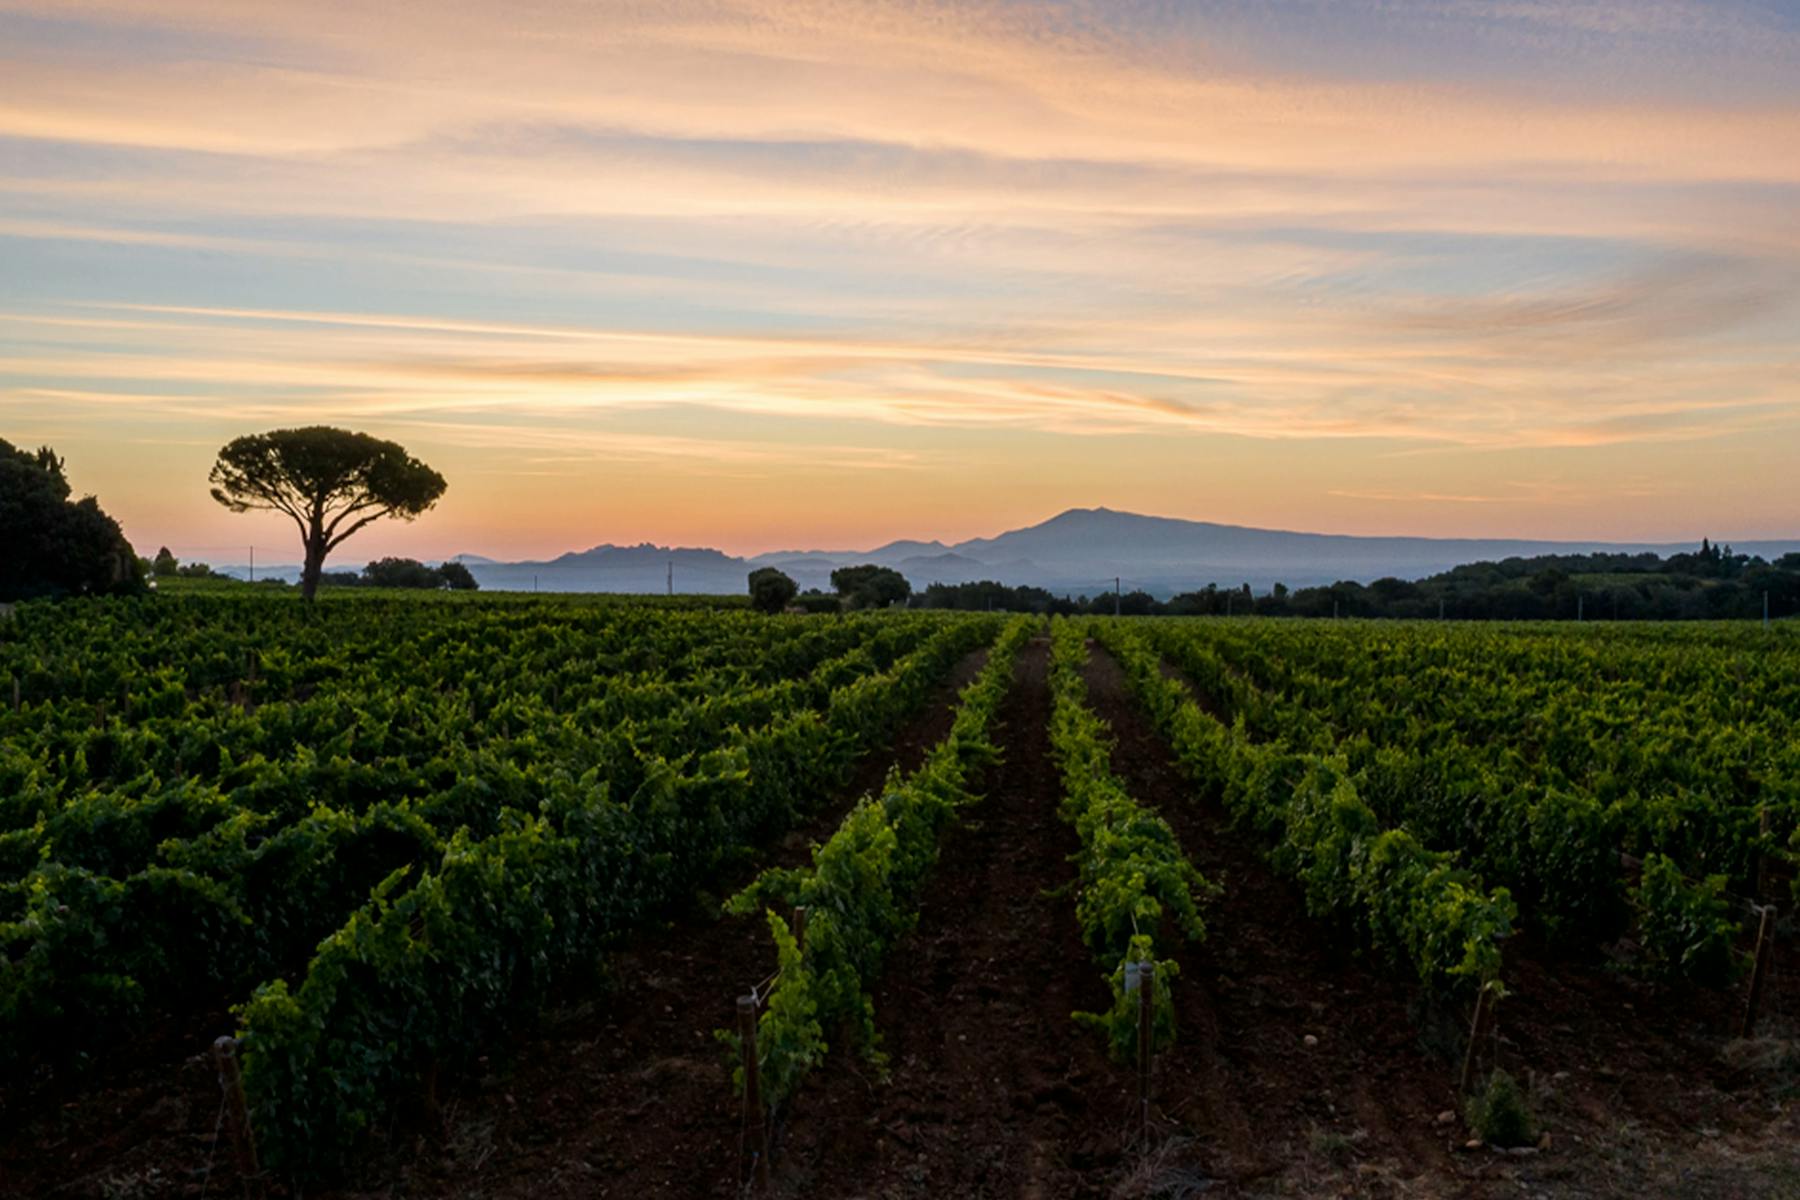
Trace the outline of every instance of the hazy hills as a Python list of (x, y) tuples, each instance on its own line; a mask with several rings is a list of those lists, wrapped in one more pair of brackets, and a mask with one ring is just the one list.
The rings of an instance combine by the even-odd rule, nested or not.
[[(742, 590), (749, 569), (775, 565), (805, 587), (829, 588), (829, 572), (839, 566), (871, 562), (899, 569), (916, 586), (990, 579), (1082, 595), (1110, 589), (1118, 576), (1126, 589), (1140, 588), (1162, 596), (1215, 583), (1267, 588), (1277, 581), (1300, 587), (1351, 578), (1365, 582), (1385, 576), (1420, 578), (1468, 562), (1517, 556), (1608, 551), (1669, 553), (1695, 548), (1689, 543), (1625, 543), (1325, 535), (1148, 516), (1098, 508), (1068, 510), (1037, 525), (956, 543), (907, 539), (865, 550), (786, 550), (741, 559), (712, 549), (604, 545), (539, 563), (491, 563), (464, 558), (485, 588), (531, 588), (534, 576), (541, 590), (665, 591), (672, 567), (675, 591), (718, 592)], [(1735, 549), (1771, 558), (1800, 548), (1799, 540), (1736, 542)]]
[[(1690, 543), (1627, 543), (1332, 535), (1275, 530), (1094, 509), (1071, 509), (1036, 525), (958, 543), (905, 539), (867, 550), (785, 550), (742, 559), (711, 548), (601, 545), (540, 561), (503, 562), (475, 555), (458, 555), (486, 589), (656, 593), (671, 587), (677, 592), (726, 593), (742, 591), (750, 569), (775, 565), (805, 587), (829, 588), (830, 571), (840, 566), (871, 562), (899, 569), (916, 587), (988, 579), (1079, 595), (1109, 590), (1118, 576), (1127, 591), (1137, 587), (1162, 597), (1214, 583), (1265, 589), (1279, 580), (1295, 588), (1349, 579), (1364, 582), (1391, 575), (1414, 580), (1469, 562), (1550, 554), (1647, 551), (1664, 554), (1696, 548)], [(1732, 542), (1736, 550), (1771, 558), (1800, 549), (1800, 540)], [(257, 574), (286, 576), (296, 568), (267, 567)], [(351, 569), (351, 561), (340, 554), (334, 569)]]

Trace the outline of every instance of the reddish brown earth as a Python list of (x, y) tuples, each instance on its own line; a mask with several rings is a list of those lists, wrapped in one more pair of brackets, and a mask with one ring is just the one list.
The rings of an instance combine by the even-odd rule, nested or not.
[[(409, 1127), (393, 1129), (361, 1169), (369, 1194), (430, 1195), (501, 1188), (509, 1179), (521, 1192), (563, 1181), (563, 1191), (595, 1194), (586, 1162), (606, 1163), (622, 1148), (639, 1152), (647, 1176), (665, 1156), (681, 1179), (724, 1179), (732, 1164), (714, 1137), (687, 1148), (678, 1135), (655, 1143), (632, 1132), (659, 1129), (654, 1114), (669, 1097), (723, 1096), (723, 1078), (710, 1030), (729, 1021), (732, 995), (766, 974), (773, 950), (747, 923), (720, 918), (713, 902), (607, 963), (604, 988), (553, 1014), (544, 1033), (510, 1055), (488, 1078), (449, 1092), (442, 1105), (448, 1137), (440, 1148)], [(156, 1036), (74, 1092), (0, 1107), (0, 1196), (104, 1197), (229, 1196), (240, 1194), (229, 1134), (219, 1127), (221, 1091), (207, 1051), (212, 1038), (233, 1029), (228, 1014), (217, 1013), (189, 1028)], [(810, 845), (828, 835), (854, 800), (879, 786), (891, 765), (916, 766), (950, 728), (957, 692), (975, 677), (987, 657), (983, 649), (967, 655), (887, 750), (859, 761), (850, 784), (757, 865), (792, 865), (805, 861)], [(571, 1151), (565, 1140), (573, 1121), (597, 1130), (593, 1153)], [(681, 1153), (710, 1154), (712, 1158), (683, 1164)], [(181, 1044), (197, 1050), (183, 1059), (170, 1051)]]
[(1454, 1171), (1449, 1132), (1434, 1125), (1435, 1114), (1454, 1105), (1454, 1067), (1421, 1050), (1406, 991), (1391, 975), (1351, 958), (1331, 929), (1308, 918), (1297, 888), (1273, 875), (1251, 837), (1235, 832), (1217, 802), (1195, 796), (1163, 741), (1133, 702), (1119, 665), (1096, 645), (1086, 672), (1090, 705), (1115, 733), (1114, 769), (1134, 798), (1168, 820), (1189, 858), (1219, 891), (1207, 908), (1208, 939), (1175, 952), (1182, 972), (1173, 984), (1179, 1035), (1177, 1045), (1157, 1060), (1155, 1079), (1160, 1151), (1142, 1166), (1138, 1182), (1149, 1195), (1158, 1184), (1209, 1183), (1209, 1194), (1281, 1183), (1318, 1187), (1350, 1160), (1373, 1166), (1401, 1181)]
[[(1351, 1045), (1358, 1071), (1373, 1073), (1375, 1109), (1358, 1099), (1334, 1127), (1309, 1117), (1319, 1132), (1293, 1137), (1276, 1170), (1243, 1186), (1251, 1194), (1618, 1197), (1798, 1197), (1800, 1188), (1800, 971), (1775, 960), (1754, 1041), (1735, 1039), (1744, 991), (1660, 990), (1584, 958), (1554, 957), (1530, 934), (1519, 934), (1506, 945), (1507, 997), (1479, 1058), (1481, 1068), (1501, 1067), (1526, 1083), (1549, 1145), (1525, 1156), (1465, 1148), (1461, 1123), (1443, 1129), (1418, 1108), (1422, 1099), (1451, 1109), (1468, 1014), (1421, 1014), (1398, 989), (1377, 1004), (1387, 973), (1351, 963), (1318, 979), (1336, 1032), (1312, 1029), (1321, 1046)], [(1262, 870), (1245, 872), (1218, 902), (1205, 952), (1221, 964), (1258, 951), (1252, 912), (1227, 925), (1234, 890), (1265, 891), (1279, 930), (1302, 942), (1320, 937), (1298, 891)], [(1122, 752), (1135, 745), (1152, 758), (1158, 752), (1128, 705), (1119, 703), (1123, 675), (1098, 647), (1089, 674), (1095, 708), (1114, 723)], [(1201, 870), (1211, 877), (1204, 837), (1224, 847), (1236, 840), (1213, 802), (1199, 804), (1203, 840), (1196, 840), (1177, 805), (1161, 806)], [(1393, 1022), (1384, 1037), (1413, 1067), (1386, 1060), (1368, 1038), (1382, 1020)], [(1176, 1161), (1212, 1163), (1203, 1131)], [(1282, 1126), (1258, 1120), (1252, 1123), (1266, 1146)], [(1195, 692), (1204, 709), (1219, 713), (1213, 699)], [(1291, 985), (1294, 975), (1276, 970), (1271, 979)], [(1236, 841), (1259, 864), (1254, 844)], [(1243, 1036), (1226, 1031), (1225, 1045)]]
[(873, 999), (890, 1066), (886, 1082), (840, 1068), (823, 1070), (794, 1106), (778, 1192), (783, 1195), (913, 1197), (958, 1196), (1054, 1197), (1103, 1195), (1121, 1165), (1133, 1107), (1128, 1074), (1108, 1062), (1096, 1037), (1075, 1029), (1072, 1011), (1105, 1007), (1110, 998), (1100, 970), (1078, 939), (1073, 906), (1075, 835), (1056, 815), (1062, 787), (1049, 747), (1048, 642), (1038, 639), (1022, 651), (1013, 690), (1001, 711), (1003, 763), (989, 774), (984, 801), (949, 833), (915, 933), (892, 954)]
[[(1120, 1164), (1130, 1096), (1092, 1038), (1075, 1036), (1070, 1011), (1104, 1002), (1106, 990), (1075, 935), (1070, 885), (1073, 834), (1055, 815), (1061, 785), (1048, 748), (1047, 646), (1041, 641), (1027, 647), (999, 719), (1003, 762), (979, 782), (985, 798), (949, 833), (916, 929), (892, 954), (873, 998), (889, 1067), (879, 1083), (872, 1066), (841, 1055), (809, 1080), (784, 1116), (774, 1191), (791, 1196), (1100, 1196)], [(405, 1170), (408, 1191), (493, 1196), (731, 1196), (738, 1192), (741, 1115), (711, 1031), (732, 1020), (732, 997), (770, 969), (770, 946), (747, 923), (725, 922), (670, 943), (635, 973), (654, 994), (631, 1015), (618, 1006), (568, 1028), (568, 1058), (528, 1062), (453, 1119), (455, 1132), (444, 1154), (418, 1156)], [(938, 728), (904, 762), (911, 766), (944, 729)], [(387, 1194), (386, 1179), (365, 1194)]]

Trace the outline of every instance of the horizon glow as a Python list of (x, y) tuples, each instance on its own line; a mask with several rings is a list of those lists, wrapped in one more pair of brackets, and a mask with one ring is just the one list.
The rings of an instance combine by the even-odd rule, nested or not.
[(298, 545), (284, 518), (229, 515), (206, 495), (212, 454), (232, 436), (288, 425), (334, 423), (395, 439), (449, 477), (446, 499), (416, 523), (374, 525), (337, 552), (340, 566), (388, 554), (534, 559), (605, 542), (712, 546), (734, 553), (987, 536), (1081, 506), (1330, 533), (1698, 543), (1800, 536), (1800, 3), (1669, 0), (1273, 0), (1261, 3), (676, 0), (672, 3), (0, 0), (0, 439), (54, 446), (144, 553), (166, 544), (186, 559), (293, 561)]

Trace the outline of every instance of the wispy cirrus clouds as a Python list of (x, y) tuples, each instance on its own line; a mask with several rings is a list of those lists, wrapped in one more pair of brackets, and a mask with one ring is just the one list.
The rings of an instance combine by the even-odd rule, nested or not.
[[(1683, 536), (1694, 521), (1778, 533), (1796, 497), (1786, 476), (1717, 482), (1716, 450), (1800, 450), (1800, 24), (1783, 5), (1659, 3), (973, 3), (735, 0), (581, 3), (0, 0), (0, 437), (55, 437), (96, 457), (89, 480), (137, 529), (165, 519), (217, 528), (197, 482), (208, 441), (268, 424), (331, 419), (392, 433), (467, 466), (467, 511), (446, 504), (443, 538), (498, 536), (472, 512), (500, 512), (554, 544), (644, 533), (700, 541), (727, 507), (742, 545), (937, 531), (897, 515), (901, 477), (971, 534), (1057, 503), (1113, 502), (1193, 515), (1339, 529)], [(602, 463), (647, 495), (684, 496), (628, 529), (599, 492), (576, 503), (500, 482), (580, 476), (571, 463)], [(831, 488), (829, 515), (798, 495)], [(195, 452), (139, 454), (175, 439)]]

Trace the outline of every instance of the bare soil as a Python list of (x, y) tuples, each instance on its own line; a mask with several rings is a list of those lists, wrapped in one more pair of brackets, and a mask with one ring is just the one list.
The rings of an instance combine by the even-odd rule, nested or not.
[(1209, 1194), (1292, 1190), (1294, 1194), (1328, 1194), (1346, 1170), (1364, 1180), (1385, 1176), (1400, 1183), (1455, 1173), (1452, 1131), (1435, 1125), (1436, 1114), (1454, 1105), (1455, 1066), (1422, 1049), (1406, 991), (1391, 975), (1353, 957), (1334, 930), (1307, 918), (1300, 891), (1272, 873), (1252, 838), (1235, 830), (1215, 799), (1197, 796), (1172, 760), (1169, 749), (1134, 702), (1121, 669), (1103, 648), (1094, 646), (1086, 673), (1090, 703), (1116, 736), (1113, 767), (1135, 799), (1161, 813), (1200, 872), (1221, 889), (1207, 908), (1208, 938), (1175, 954), (1182, 971), (1174, 983), (1179, 1042), (1157, 1060), (1155, 1082), (1158, 1145), (1152, 1147), (1129, 1182), (1129, 1191), (1146, 1196), (1204, 1186)]
[[(1527, 933), (1506, 944), (1507, 998), (1478, 1052), (1481, 1069), (1504, 1068), (1526, 1086), (1545, 1144), (1519, 1153), (1470, 1146), (1461, 1119), (1443, 1126), (1426, 1109), (1459, 1110), (1455, 1089), (1470, 1013), (1423, 1012), (1383, 967), (1350, 961), (1324, 928), (1307, 918), (1299, 890), (1270, 876), (1252, 839), (1231, 830), (1212, 799), (1197, 802), (1200, 841), (1177, 805), (1161, 806), (1194, 860), (1210, 878), (1208, 838), (1219, 848), (1236, 844), (1251, 860), (1219, 900), (1205, 952), (1226, 972), (1261, 954), (1256, 913), (1233, 912), (1235, 892), (1263, 893), (1268, 910), (1293, 943), (1327, 938), (1326, 950), (1343, 964), (1336, 978), (1324, 973), (1306, 1007), (1329, 1016), (1330, 1031), (1309, 1025), (1321, 1049), (1343, 1047), (1364, 1085), (1332, 1071), (1324, 1096), (1354, 1095), (1353, 1103), (1266, 1115), (1260, 1099), (1246, 1121), (1270, 1149), (1285, 1135), (1270, 1170), (1239, 1175), (1223, 1194), (1270, 1195), (1638, 1198), (1647, 1197), (1800, 1197), (1800, 969), (1781, 966), (1795, 930), (1785, 922), (1753, 1041), (1736, 1039), (1744, 990), (1656, 989), (1588, 956), (1558, 956)], [(1122, 696), (1123, 674), (1098, 647), (1089, 677), (1097, 710), (1114, 723), (1121, 747), (1151, 746)], [(1199, 1128), (1162, 1158), (1167, 1169), (1217, 1171), (1233, 1150)], [(1222, 1024), (1217, 1046), (1252, 1045), (1262, 1036), (1252, 1018), (1247, 1030)], [(1289, 990), (1306, 979), (1290, 966), (1273, 968), (1257, 986)], [(1213, 992), (1223, 1011), (1231, 1009), (1236, 986)], [(1217, 714), (1218, 703), (1190, 685), (1202, 707)], [(1268, 1069), (1285, 1080), (1291, 1073), (1276, 1061)]]
[(917, 930), (892, 954), (874, 1003), (891, 1065), (880, 1083), (868, 1071), (825, 1070), (794, 1107), (778, 1192), (794, 1196), (943, 1197), (1072, 1197), (1104, 1195), (1122, 1160), (1133, 1108), (1128, 1074), (1107, 1061), (1096, 1038), (1074, 1028), (1071, 1012), (1104, 1007), (1110, 998), (1101, 973), (1078, 938), (1073, 906), (1075, 834), (1056, 814), (1062, 788), (1049, 746), (1048, 641), (1037, 640), (1023, 649), (1012, 692), (1000, 713), (1003, 763), (990, 773), (984, 801), (947, 835), (934, 886), (925, 897)]

